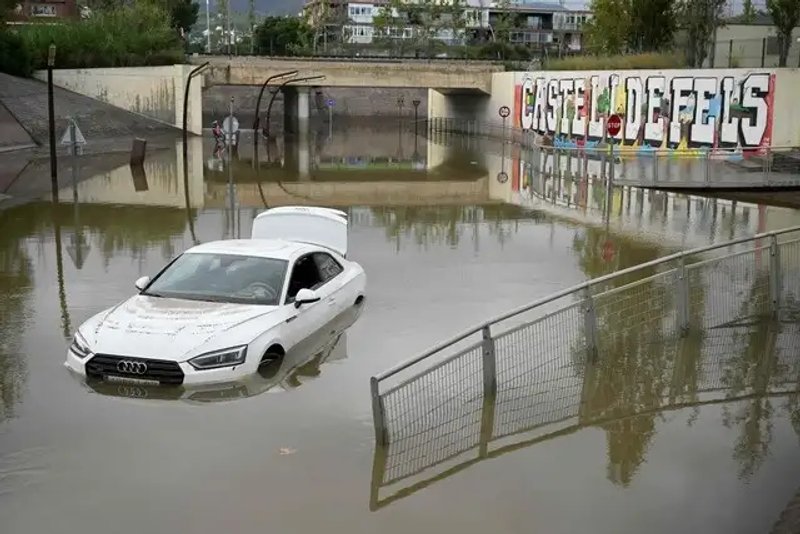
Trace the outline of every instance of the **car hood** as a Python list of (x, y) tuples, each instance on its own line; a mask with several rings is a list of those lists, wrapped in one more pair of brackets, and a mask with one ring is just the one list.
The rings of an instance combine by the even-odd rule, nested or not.
[[(94, 353), (98, 353), (180, 361), (191, 351), (199, 350), (214, 338), (250, 320), (270, 314), (275, 310), (276, 306), (267, 306), (209, 302), (137, 295), (114, 308), (94, 325), (83, 331)], [(231, 337), (229, 344), (224, 339), (216, 340), (207, 350), (212, 350), (249, 342), (267, 326), (262, 324), (248, 339), (242, 340), (241, 336)]]

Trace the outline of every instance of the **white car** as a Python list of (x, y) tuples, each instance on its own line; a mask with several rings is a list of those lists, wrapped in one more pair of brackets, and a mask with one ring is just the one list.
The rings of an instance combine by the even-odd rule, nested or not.
[(266, 210), (254, 219), (251, 239), (225, 240), (202, 244), (185, 251), (152, 278), (144, 277), (136, 281), (137, 295), (90, 318), (79, 327), (68, 350), (65, 365), (79, 375), (111, 381), (149, 385), (160, 384), (185, 385), (230, 382), (257, 373), (260, 367), (284, 356), (288, 350), (323, 328), (351, 306), (361, 306), (365, 296), (366, 276), (362, 267), (346, 258), (348, 238), (346, 213), (340, 211), (315, 207), (284, 207)]

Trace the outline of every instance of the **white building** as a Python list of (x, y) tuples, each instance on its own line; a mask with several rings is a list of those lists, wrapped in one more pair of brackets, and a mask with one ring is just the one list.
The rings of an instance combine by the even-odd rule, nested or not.
[[(508, 19), (513, 27), (509, 40), (514, 44), (521, 44), (533, 47), (559, 45), (570, 50), (579, 50), (581, 46), (581, 26), (591, 16), (591, 12), (568, 9), (559, 1), (541, 1), (531, 2), (516, 0), (506, 9), (499, 7), (499, 2), (483, 0), (463, 0), (465, 29), (462, 35), (454, 35), (453, 29), (443, 29), (434, 37), (449, 44), (463, 43), (466, 38), (475, 41), (492, 41), (494, 28), (502, 18)], [(341, 26), (344, 42), (367, 45), (376, 39), (375, 19), (389, 4), (389, 0), (356, 1), (338, 0), (308, 0), (304, 9), (305, 15), (312, 26), (319, 22), (321, 12), (338, 12), (338, 19), (346, 22)], [(418, 29), (411, 25), (405, 27), (389, 27), (386, 37), (400, 39), (410, 39)], [(391, 17), (399, 17), (397, 10), (392, 9)], [(444, 5), (454, 0), (440, 0)], [(409, 5), (417, 0), (408, 0)]]

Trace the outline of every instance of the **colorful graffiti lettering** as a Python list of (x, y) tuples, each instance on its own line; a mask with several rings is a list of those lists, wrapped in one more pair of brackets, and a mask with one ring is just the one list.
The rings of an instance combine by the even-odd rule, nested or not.
[(609, 114), (616, 113), (623, 117), (623, 128), (614, 139), (619, 144), (644, 151), (663, 149), (690, 151), (714, 149), (749, 149), (769, 146), (771, 142), (775, 74), (754, 72), (726, 72), (718, 76), (691, 76), (682, 70), (648, 75), (590, 74), (584, 77), (575, 77), (574, 73), (547, 77), (526, 73), (516, 87), (516, 124), (524, 130), (532, 130), (551, 139), (554, 146), (593, 147), (608, 141), (605, 124)]

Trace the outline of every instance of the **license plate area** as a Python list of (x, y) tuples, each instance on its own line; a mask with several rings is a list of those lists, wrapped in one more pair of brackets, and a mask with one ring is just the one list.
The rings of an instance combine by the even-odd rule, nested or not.
[(157, 386), (161, 384), (158, 380), (137, 378), (113, 375), (104, 375), (103, 380), (110, 383), (125, 384), (134, 385)]

